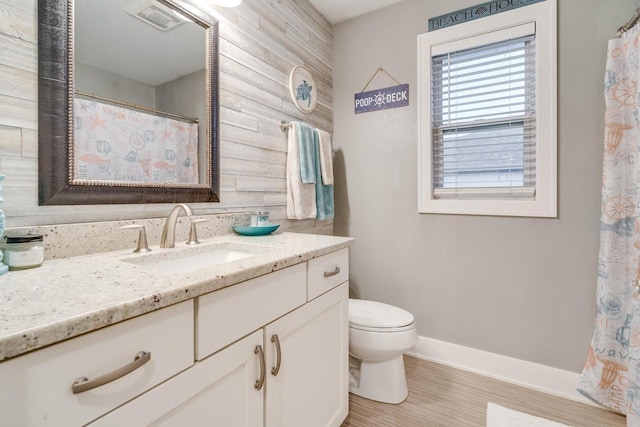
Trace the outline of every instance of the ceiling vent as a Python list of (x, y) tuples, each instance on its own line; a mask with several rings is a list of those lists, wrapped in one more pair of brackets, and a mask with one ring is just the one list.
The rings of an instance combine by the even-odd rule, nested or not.
[(128, 14), (162, 31), (167, 31), (183, 23), (187, 19), (165, 6), (158, 3), (141, 0), (133, 3), (125, 9)]

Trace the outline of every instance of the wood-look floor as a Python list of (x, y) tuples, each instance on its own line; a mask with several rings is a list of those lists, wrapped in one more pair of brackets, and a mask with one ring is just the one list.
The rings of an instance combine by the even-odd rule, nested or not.
[(414, 358), (405, 356), (405, 366), (407, 374), (409, 393), (407, 400), (398, 405), (378, 403), (350, 394), (350, 413), (341, 427), (448, 427), (485, 426), (487, 402), (492, 402), (502, 406), (576, 427), (625, 427), (625, 417), (609, 411), (547, 394), (479, 375)]

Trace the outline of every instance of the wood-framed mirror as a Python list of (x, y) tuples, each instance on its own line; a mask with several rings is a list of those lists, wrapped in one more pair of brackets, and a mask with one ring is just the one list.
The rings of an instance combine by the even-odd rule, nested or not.
[(58, 205), (205, 202), (219, 202), (218, 23), (211, 17), (182, 0), (38, 0), (38, 41), (39, 205)]

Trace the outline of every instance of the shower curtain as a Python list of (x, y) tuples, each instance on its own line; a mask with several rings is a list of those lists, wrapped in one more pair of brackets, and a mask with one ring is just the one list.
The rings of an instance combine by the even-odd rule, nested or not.
[(198, 123), (173, 119), (117, 105), (75, 97), (74, 102), (74, 161), (75, 177), (81, 180), (90, 180), (161, 184), (199, 184), (198, 157)]
[(627, 415), (627, 426), (640, 426), (640, 216), (640, 87), (640, 26), (636, 26), (621, 37), (610, 41), (605, 74), (605, 99), (606, 105), (599, 262), (597, 280), (597, 309), (595, 330), (578, 389), (583, 394), (597, 402), (616, 411)]

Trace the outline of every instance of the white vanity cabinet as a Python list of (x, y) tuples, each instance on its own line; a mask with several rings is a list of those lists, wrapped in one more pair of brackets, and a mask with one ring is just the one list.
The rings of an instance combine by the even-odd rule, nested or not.
[[(191, 368), (93, 423), (90, 427), (133, 426), (176, 427), (339, 427), (348, 414), (348, 365), (347, 312), (348, 284), (344, 283), (338, 287), (217, 352), (199, 361)], [(272, 339), (276, 335), (279, 340), (280, 352)], [(279, 371), (274, 371), (280, 360)]]
[[(196, 299), (196, 362), (194, 367), (93, 423), (92, 427), (131, 425), (135, 426), (192, 427), (338, 427), (347, 416), (348, 402), (348, 252), (344, 250), (238, 284)], [(343, 276), (334, 274), (337, 267)]]
[[(124, 322), (0, 363), (0, 426), (73, 425), (112, 426), (317, 427), (339, 427), (348, 414), (348, 249), (343, 249)], [(151, 361), (123, 377), (108, 384), (80, 394), (71, 394), (71, 382), (82, 375), (92, 378), (117, 368), (123, 357), (128, 361), (137, 351), (151, 351)]]

